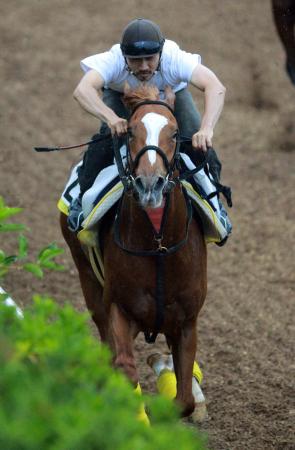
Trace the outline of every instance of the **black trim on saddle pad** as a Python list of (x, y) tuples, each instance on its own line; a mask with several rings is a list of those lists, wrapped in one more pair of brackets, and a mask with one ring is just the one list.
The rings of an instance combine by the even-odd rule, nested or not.
[(73, 198), (70, 194), (71, 190), (76, 186), (80, 183), (79, 182), (78, 178), (70, 184), (66, 190), (63, 195), (66, 200), (70, 203), (72, 202)]
[(102, 198), (117, 184), (120, 182), (120, 178), (119, 175), (116, 177), (108, 183), (104, 189), (98, 194), (93, 203), (93, 208), (97, 205)]

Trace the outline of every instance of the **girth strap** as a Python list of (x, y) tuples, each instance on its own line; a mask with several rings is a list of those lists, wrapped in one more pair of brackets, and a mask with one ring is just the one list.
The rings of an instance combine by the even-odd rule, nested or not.
[(155, 342), (158, 334), (164, 321), (164, 316), (165, 294), (165, 276), (164, 272), (165, 266), (164, 259), (165, 253), (159, 253), (156, 258), (156, 287), (155, 291), (156, 303), (156, 311), (155, 322), (153, 332), (150, 333), (146, 331), (144, 334), (146, 342), (151, 344)]

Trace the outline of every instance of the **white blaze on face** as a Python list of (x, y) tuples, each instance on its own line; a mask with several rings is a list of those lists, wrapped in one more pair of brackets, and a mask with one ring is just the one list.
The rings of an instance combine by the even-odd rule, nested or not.
[[(159, 139), (160, 133), (164, 126), (168, 124), (168, 119), (162, 115), (155, 113), (147, 113), (141, 120), (145, 127), (147, 132), (146, 145), (150, 145), (159, 146)], [(151, 165), (155, 164), (156, 160), (156, 150), (148, 150), (148, 157)]]

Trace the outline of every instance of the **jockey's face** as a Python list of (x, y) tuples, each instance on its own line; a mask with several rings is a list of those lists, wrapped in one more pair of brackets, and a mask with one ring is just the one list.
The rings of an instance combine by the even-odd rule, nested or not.
[(157, 54), (149, 56), (137, 58), (127, 58), (127, 62), (130, 70), (140, 81), (147, 81), (151, 79), (154, 73), (157, 69), (159, 63), (160, 55), (158, 52)]

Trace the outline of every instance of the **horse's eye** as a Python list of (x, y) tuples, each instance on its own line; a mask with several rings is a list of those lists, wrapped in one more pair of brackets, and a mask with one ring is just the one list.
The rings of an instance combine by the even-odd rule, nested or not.
[(128, 136), (129, 137), (127, 138), (132, 139), (134, 136), (131, 129), (130, 128), (127, 130)]
[(178, 131), (175, 131), (172, 136), (172, 139), (176, 140), (178, 135)]

